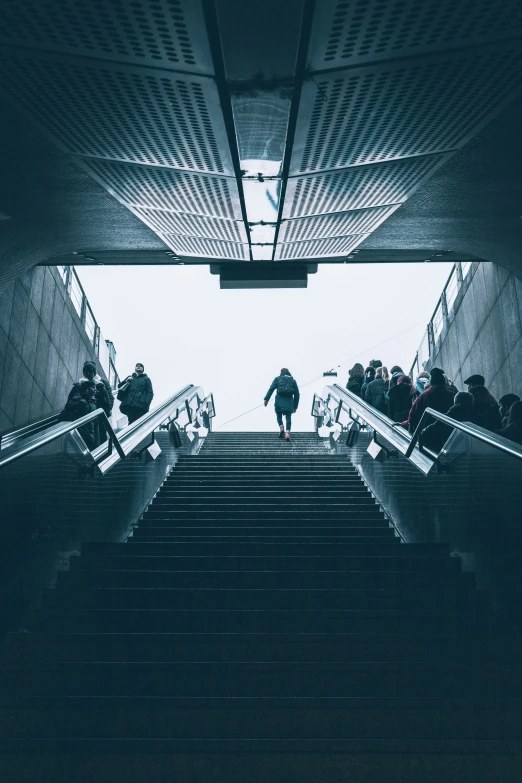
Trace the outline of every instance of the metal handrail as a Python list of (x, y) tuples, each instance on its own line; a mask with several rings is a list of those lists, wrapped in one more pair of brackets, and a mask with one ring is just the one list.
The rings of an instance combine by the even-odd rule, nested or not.
[(0, 434), (0, 450), (8, 448), (15, 444), (15, 441), (22, 440), (47, 428), (57, 423), (59, 419), (59, 413), (55, 413), (50, 416), (32, 423), (21, 428), (4, 434)]
[(454, 419), (431, 408), (427, 408), (423, 413), (417, 427), (411, 438), (410, 444), (405, 454), (408, 459), (418, 442), (421, 431), (427, 426), (426, 420), (430, 418), (434, 418), (453, 428), (471, 436), (484, 443), (517, 458), (522, 459), (522, 446), (517, 446), (513, 442), (479, 426), (468, 422), (461, 422)]
[(190, 384), (165, 401), (155, 409), (121, 430), (116, 435), (103, 410), (99, 408), (83, 417), (71, 422), (62, 422), (33, 438), (26, 438), (24, 442), (0, 458), (0, 468), (9, 463), (24, 456), (99, 417), (108, 433), (109, 440), (90, 452), (93, 462), (103, 474), (112, 468), (120, 459), (124, 459), (131, 452), (151, 433), (167, 420), (175, 420), (179, 415), (181, 407), (185, 411), (185, 403), (189, 403), (197, 396), (198, 402), (205, 396), (202, 387)]
[[(411, 437), (405, 429), (397, 427), (396, 423), (376, 409), (366, 403), (359, 397), (336, 384), (325, 387), (323, 394), (346, 406), (349, 413), (353, 411), (375, 431), (387, 440), (399, 452), (405, 456), (410, 444)], [(409, 456), (410, 461), (425, 475), (429, 473), (435, 462), (417, 447)]]
[[(118, 439), (125, 456), (130, 453), (150, 434), (168, 419), (175, 420), (179, 414), (179, 408), (190, 402), (195, 398), (199, 400), (205, 396), (202, 387), (190, 384), (165, 401), (154, 410), (146, 414), (132, 424), (118, 431)], [(93, 457), (98, 461), (98, 468), (104, 474), (118, 462), (118, 456), (114, 453), (104, 456), (107, 444), (103, 444), (92, 452)]]
[(63, 422), (41, 434), (34, 438), (28, 438), (21, 444), (12, 448), (13, 449), (0, 458), (0, 468), (50, 443), (68, 433), (79, 428), (99, 417), (107, 432), (109, 439), (107, 448), (111, 451), (113, 443), (119, 458), (125, 458), (125, 454), (109, 422), (103, 409), (99, 408), (76, 420), (68, 422)]
[(389, 418), (349, 391), (337, 385), (325, 387), (323, 394), (346, 406), (350, 415), (352, 410), (375, 431), (383, 437), (416, 466), (426, 476), (437, 461), (437, 457), (428, 450), (419, 448), (418, 441), (420, 433), (426, 424), (426, 418), (434, 418), (497, 449), (517, 458), (522, 458), (522, 448), (502, 437), (471, 423), (459, 422), (431, 408), (425, 410), (415, 431), (412, 435), (400, 425)]

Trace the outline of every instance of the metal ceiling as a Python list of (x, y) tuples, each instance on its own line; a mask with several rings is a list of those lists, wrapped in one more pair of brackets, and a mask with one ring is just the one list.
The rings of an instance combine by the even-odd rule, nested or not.
[[(151, 229), (172, 252), (170, 258), (188, 263), (265, 260), (282, 261), (350, 261), (354, 250), (402, 205), (519, 94), (522, 87), (522, 6), (518, 0), (300, 0), (250, 0), (15, 0), (0, 0), (0, 90), (74, 163)], [(247, 200), (252, 188), (273, 210), (273, 218), (258, 217), (256, 202)]]

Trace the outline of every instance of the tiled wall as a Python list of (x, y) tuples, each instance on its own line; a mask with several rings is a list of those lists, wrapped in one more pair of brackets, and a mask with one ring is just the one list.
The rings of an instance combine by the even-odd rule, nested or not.
[[(81, 376), (83, 364), (86, 360), (96, 360), (95, 353), (68, 296), (58, 271), (53, 267), (36, 267), (10, 283), (0, 291), (0, 431), (5, 431), (28, 423), (63, 408), (72, 383)], [(98, 373), (104, 375), (98, 362)]]
[(487, 386), (497, 398), (508, 392), (514, 392), (522, 396), (522, 280), (494, 263), (482, 262), (474, 266), (473, 277), (459, 304), (455, 313), (436, 348), (436, 352), (430, 361), (430, 366), (442, 367), (448, 376), (453, 379), (459, 389), (464, 389), (463, 380), (475, 373), (484, 375)]

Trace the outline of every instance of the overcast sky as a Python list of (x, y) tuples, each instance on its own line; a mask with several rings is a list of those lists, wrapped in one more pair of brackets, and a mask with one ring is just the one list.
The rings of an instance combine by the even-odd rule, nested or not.
[(153, 384), (156, 405), (190, 382), (204, 386), (205, 393), (213, 391), (217, 412), (213, 429), (234, 430), (274, 430), (276, 425), (272, 399), (267, 409), (263, 407), (228, 424), (229, 420), (262, 403), (270, 383), (283, 366), (288, 366), (301, 388), (301, 403), (293, 424), (296, 431), (313, 429), (310, 413), (313, 391), (321, 392), (325, 384), (322, 378), (304, 387), (307, 382), (340, 363), (338, 382), (345, 386), (348, 370), (356, 360), (366, 365), (371, 358), (379, 358), (389, 367), (396, 363), (409, 371), (418, 345), (451, 270), (451, 264), (319, 265), (319, 273), (309, 276), (308, 289), (220, 290), (218, 276), (211, 275), (207, 266), (86, 267), (76, 268), (104, 337), (113, 341), (117, 351), (117, 370), (122, 378), (132, 371), (137, 360), (143, 362)]

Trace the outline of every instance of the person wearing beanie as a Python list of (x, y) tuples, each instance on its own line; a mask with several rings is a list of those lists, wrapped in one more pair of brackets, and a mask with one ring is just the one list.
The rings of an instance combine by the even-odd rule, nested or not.
[(452, 407), (454, 400), (454, 394), (448, 387), (446, 381), (446, 377), (443, 370), (435, 367), (430, 372), (430, 384), (424, 392), (417, 397), (410, 411), (407, 424), (409, 431), (413, 433), (417, 427), (425, 410), (431, 408), (442, 413), (446, 413)]
[[(114, 403), (114, 399), (111, 387), (108, 381), (101, 378), (97, 372), (95, 362), (88, 360), (83, 364), (83, 375), (73, 386), (68, 396), (68, 401), (78, 394), (80, 390), (79, 388), (82, 383), (86, 381), (90, 381), (94, 382), (96, 391), (95, 396), (96, 407), (102, 408), (108, 418), (110, 417)], [(100, 428), (100, 442), (105, 442), (108, 438), (104, 427)]]
[[(296, 412), (298, 407), (300, 396), (298, 385), (288, 369), (284, 367), (280, 370), (280, 375), (275, 378), (270, 387), (264, 399), (265, 408), (275, 390), (276, 394), (275, 401), (275, 411), (277, 420), (279, 427), (279, 438), (290, 443), (291, 419), (292, 413)], [(285, 416), (286, 424), (286, 434), (283, 422), (283, 416)]]
[[(70, 395), (64, 409), (60, 414), (58, 420), (61, 421), (74, 421), (94, 411), (99, 407), (96, 401), (97, 387), (94, 380), (87, 380), (85, 379), (74, 386), (76, 387), (74, 394)], [(93, 420), (79, 427), (78, 431), (90, 451), (96, 448), (101, 443), (100, 434), (106, 429), (99, 426), (98, 420)]]

